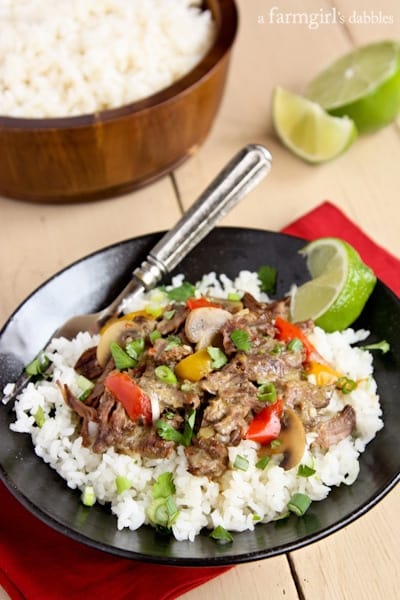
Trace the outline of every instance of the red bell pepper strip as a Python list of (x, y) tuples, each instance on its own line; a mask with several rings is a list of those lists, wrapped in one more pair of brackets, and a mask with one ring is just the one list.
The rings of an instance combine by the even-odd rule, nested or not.
[(187, 299), (186, 302), (187, 307), (191, 310), (198, 308), (209, 307), (216, 307), (220, 308), (220, 305), (207, 299), (208, 298), (202, 297), (196, 298), (192, 297)]
[(143, 391), (129, 376), (126, 372), (113, 371), (105, 378), (104, 385), (123, 406), (131, 419), (136, 422), (139, 418), (144, 418), (147, 424), (152, 424), (152, 413), (151, 400)]
[(273, 404), (267, 406), (258, 413), (251, 422), (245, 435), (245, 439), (254, 441), (264, 445), (268, 444), (279, 436), (281, 429), (281, 419), (283, 412), (283, 402), (279, 399)]
[(291, 342), (292, 340), (297, 339), (303, 344), (306, 354), (306, 360), (308, 361), (311, 355), (312, 356), (316, 357), (320, 356), (313, 344), (309, 341), (307, 337), (300, 327), (293, 323), (289, 322), (284, 319), (280, 317), (276, 317), (275, 322), (275, 328), (277, 329), (277, 333), (276, 337), (281, 341), (287, 343)]

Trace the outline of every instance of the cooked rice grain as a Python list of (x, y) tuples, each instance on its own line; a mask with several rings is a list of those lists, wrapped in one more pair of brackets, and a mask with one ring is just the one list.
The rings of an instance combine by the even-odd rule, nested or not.
[[(82, 446), (82, 439), (75, 433), (76, 417), (65, 404), (57, 387), (48, 381), (28, 385), (15, 403), (16, 421), (10, 426), (13, 431), (31, 433), (36, 453), (63, 477), (69, 487), (82, 489), (87, 485), (93, 486), (97, 501), (101, 503), (111, 503), (111, 512), (116, 515), (118, 528), (136, 529), (147, 522), (146, 508), (152, 500), (151, 492), (153, 484), (160, 474), (167, 471), (172, 473), (176, 489), (175, 502), (180, 513), (172, 529), (177, 540), (193, 540), (203, 527), (213, 528), (219, 525), (231, 531), (253, 530), (257, 522), (268, 522), (286, 514), (289, 498), (296, 492), (306, 493), (313, 501), (324, 500), (332, 487), (355, 482), (359, 471), (359, 456), (367, 444), (383, 426), (381, 409), (372, 373), (373, 369), (371, 354), (350, 345), (365, 338), (369, 332), (349, 330), (328, 334), (316, 326), (312, 339), (320, 353), (326, 357), (334, 367), (353, 379), (362, 380), (354, 391), (346, 396), (345, 401), (353, 406), (356, 412), (357, 430), (354, 438), (347, 438), (325, 452), (311, 446), (315, 434), (307, 434), (307, 447), (301, 463), (314, 467), (316, 473), (308, 478), (297, 476), (297, 467), (287, 472), (278, 465), (279, 457), (275, 456), (264, 470), (257, 468), (257, 443), (243, 440), (239, 446), (229, 448), (230, 466), (218, 482), (195, 476), (188, 472), (183, 447), (178, 447), (176, 453), (169, 459), (147, 459), (119, 454), (110, 448), (101, 456)], [(50, 351), (58, 379), (73, 387), (75, 375), (72, 367), (79, 355), (98, 340), (84, 332), (71, 342), (64, 339), (53, 340)], [(259, 289), (255, 289), (256, 275), (243, 271), (235, 281), (213, 274), (206, 275), (197, 287), (204, 293), (206, 287), (212, 294), (221, 296), (230, 292), (248, 289), (260, 299)], [(343, 407), (343, 400), (336, 391), (325, 411), (327, 417)], [(132, 483), (132, 487), (118, 495), (115, 482), (117, 476), (124, 476)], [(45, 415), (45, 424), (40, 428), (35, 426), (33, 416), (40, 405)], [(232, 467), (238, 454), (247, 459), (249, 466), (245, 472)], [(157, 290), (145, 297), (155, 302)], [(144, 303), (128, 306), (127, 311)], [(180, 277), (173, 284), (182, 282)]]
[(210, 10), (202, 10), (200, 0), (56, 0), (0, 0), (0, 115), (4, 116), (41, 118), (74, 116), (122, 106), (149, 96), (167, 87), (188, 73), (204, 56), (214, 40), (215, 27)]

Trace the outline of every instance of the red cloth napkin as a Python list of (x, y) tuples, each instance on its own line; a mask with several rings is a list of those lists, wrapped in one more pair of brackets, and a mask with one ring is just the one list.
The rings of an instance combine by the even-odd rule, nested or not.
[(282, 230), (285, 233), (311, 240), (321, 237), (330, 236), (340, 237), (349, 243), (358, 251), (365, 262), (372, 268), (379, 278), (383, 282), (400, 297), (400, 260), (366, 236), (364, 232), (346, 217), (339, 209), (329, 202), (325, 202)]
[[(80, 544), (51, 529), (35, 518), (13, 498), (4, 486), (0, 484), (0, 582), (13, 599), (42, 600), (81, 600), (82, 596), (105, 600), (122, 600), (136, 598), (140, 600), (171, 600), (231, 568), (193, 568), (160, 566), (137, 562), (112, 556)], [(382, 280), (400, 295), (400, 261), (373, 242), (341, 212), (328, 201), (321, 205), (287, 227), (282, 231), (307, 239), (312, 239), (323, 236), (338, 236), (351, 243)]]

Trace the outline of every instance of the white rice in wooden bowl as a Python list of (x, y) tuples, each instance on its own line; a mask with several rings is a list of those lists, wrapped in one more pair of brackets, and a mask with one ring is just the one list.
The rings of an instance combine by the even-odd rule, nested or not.
[(167, 87), (185, 75), (200, 62), (212, 44), (215, 37), (215, 26), (210, 10), (201, 10), (201, 0), (0, 0), (0, 116), (42, 118), (75, 116), (117, 107), (145, 98)]

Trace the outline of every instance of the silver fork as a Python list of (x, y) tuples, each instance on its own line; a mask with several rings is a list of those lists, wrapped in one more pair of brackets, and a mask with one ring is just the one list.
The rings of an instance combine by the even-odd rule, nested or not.
[[(272, 161), (270, 153), (264, 146), (257, 144), (249, 144), (239, 151), (229, 162), (170, 231), (166, 233), (150, 252), (141, 265), (133, 270), (132, 278), (127, 285), (109, 305), (96, 313), (74, 316), (68, 320), (53, 333), (50, 339), (61, 337), (71, 339), (81, 331), (87, 331), (93, 334), (98, 333), (103, 325), (111, 318), (121, 314), (124, 300), (154, 288), (164, 276), (174, 269), (181, 261), (239, 201), (247, 193), (268, 174)], [(15, 397), (32, 377), (23, 372), (16, 383), (10, 397)]]

